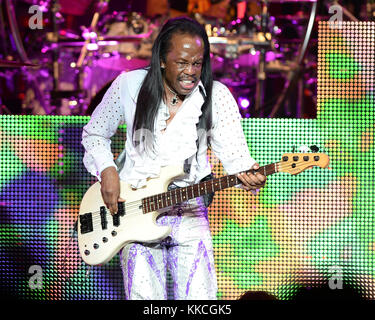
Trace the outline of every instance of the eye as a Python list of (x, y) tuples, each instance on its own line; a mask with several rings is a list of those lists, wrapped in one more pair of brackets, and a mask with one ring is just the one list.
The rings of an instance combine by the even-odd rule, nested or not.
[(183, 67), (187, 66), (188, 63), (186, 62), (178, 61), (176, 62), (179, 67)]

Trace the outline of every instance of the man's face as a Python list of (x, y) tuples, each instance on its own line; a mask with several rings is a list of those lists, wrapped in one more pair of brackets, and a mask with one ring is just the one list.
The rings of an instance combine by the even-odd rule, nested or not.
[(168, 86), (180, 95), (184, 96), (188, 94), (197, 86), (201, 76), (202, 66), (204, 54), (204, 45), (203, 41), (200, 37), (187, 34), (174, 34), (171, 38), (171, 47), (166, 56), (166, 61), (161, 61), (161, 65), (164, 70), (164, 80)]

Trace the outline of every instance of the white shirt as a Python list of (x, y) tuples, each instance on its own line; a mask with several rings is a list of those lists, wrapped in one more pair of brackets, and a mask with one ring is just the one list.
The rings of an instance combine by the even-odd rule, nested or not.
[[(166, 120), (170, 117), (168, 108), (162, 101), (156, 118), (154, 131), (155, 141), (155, 152), (149, 156), (144, 152), (138, 152), (132, 142), (132, 131), (138, 93), (147, 70), (136, 70), (120, 74), (114, 81), (93, 113), (89, 122), (83, 129), (82, 142), (85, 149), (85, 153), (83, 161), (86, 169), (100, 180), (100, 174), (106, 168), (112, 166), (116, 167), (111, 150), (111, 138), (116, 132), (119, 125), (126, 124), (127, 138), (125, 143), (126, 153), (125, 165), (119, 173), (120, 179), (128, 182), (135, 188), (139, 188), (145, 185), (147, 178), (157, 177), (162, 166), (178, 164), (182, 166), (187, 158), (191, 160), (190, 172), (174, 183), (181, 186), (199, 182), (202, 178), (211, 173), (211, 167), (208, 161), (206, 152), (207, 148), (206, 139), (201, 140), (197, 156), (197, 125), (204, 100), (198, 88), (201, 83), (186, 97), (175, 116), (167, 126)], [(250, 169), (255, 161), (250, 155), (241, 124), (241, 117), (235, 100), (227, 87), (218, 81), (214, 81), (212, 93), (212, 129), (209, 133), (211, 138), (211, 149), (221, 162), (227, 174), (233, 174)]]

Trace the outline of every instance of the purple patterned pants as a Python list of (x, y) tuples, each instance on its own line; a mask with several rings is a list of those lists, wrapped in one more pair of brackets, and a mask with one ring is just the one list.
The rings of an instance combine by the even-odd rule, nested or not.
[[(177, 300), (216, 300), (217, 284), (213, 252), (212, 242), (207, 215), (207, 210), (202, 204), (201, 199), (197, 198), (174, 208), (158, 217), (157, 224), (162, 225), (172, 225), (172, 231), (171, 235), (160, 242), (151, 244), (131, 243), (124, 247), (121, 252), (121, 265), (123, 274), (126, 299), (159, 300), (167, 300), (170, 296)], [(168, 292), (167, 279), (167, 269), (170, 274), (173, 282), (173, 292)]]

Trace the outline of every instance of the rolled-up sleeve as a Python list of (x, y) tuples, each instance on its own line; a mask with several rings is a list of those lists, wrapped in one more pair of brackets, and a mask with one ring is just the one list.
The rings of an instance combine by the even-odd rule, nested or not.
[(247, 170), (249, 170), (256, 161), (251, 157), (249, 151), (241, 123), (241, 116), (239, 112), (238, 106), (233, 96), (229, 90), (224, 84), (214, 81), (212, 102), (213, 118), (213, 128), (211, 132), (211, 149), (220, 160), (225, 170), (229, 174), (233, 174)]
[(95, 176), (100, 180), (100, 175), (103, 170), (111, 166), (116, 167), (111, 149), (111, 137), (116, 133), (118, 126), (119, 126), (125, 123), (124, 109), (121, 89), (124, 84), (122, 83), (123, 78), (121, 74), (113, 82), (105, 94), (100, 104), (97, 106), (92, 115), (89, 122), (84, 126), (82, 136), (82, 144), (85, 150), (83, 162), (88, 172)]

